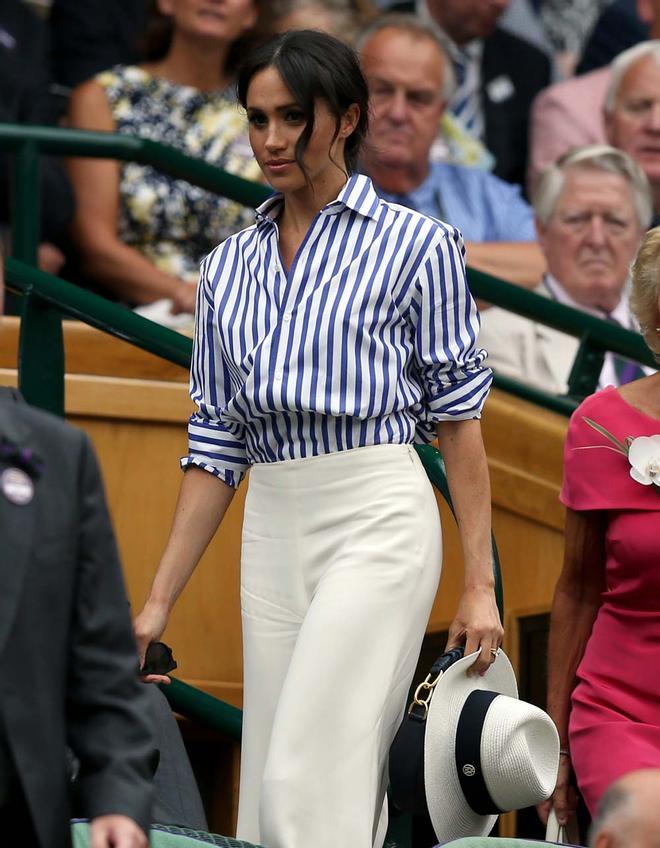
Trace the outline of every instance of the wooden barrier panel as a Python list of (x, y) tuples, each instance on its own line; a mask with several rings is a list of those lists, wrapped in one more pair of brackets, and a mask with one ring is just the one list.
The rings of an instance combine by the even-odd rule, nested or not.
[[(186, 422), (192, 408), (187, 392), (187, 372), (77, 322), (65, 322), (66, 363), (66, 406), (68, 418), (88, 432), (99, 455), (123, 560), (130, 598), (135, 609), (141, 607), (167, 536), (181, 475), (178, 459), (186, 453)], [(507, 624), (521, 612), (547, 610), (561, 563), (563, 511), (557, 499), (561, 478), (563, 440), (567, 422), (563, 417), (494, 391), (486, 405), (483, 427), (493, 489), (493, 524), (502, 559)], [(238, 582), (241, 522), (246, 485), (239, 490), (220, 529), (174, 611), (165, 639), (174, 647), (183, 679), (239, 706), (241, 701), (241, 649)], [(443, 631), (450, 621), (461, 590), (462, 571), (457, 531), (449, 511), (441, 504), (444, 533), (443, 576), (428, 630)], [(15, 353), (19, 319), (5, 319), (0, 337), (1, 380), (5, 383), (15, 382)], [(515, 663), (517, 649), (515, 627), (508, 627), (507, 644)]]
[[(68, 419), (89, 433), (99, 456), (122, 557), (130, 600), (136, 612), (142, 606), (167, 536), (181, 478), (179, 459), (187, 450), (186, 421), (193, 408), (187, 392), (188, 372), (84, 325), (66, 321), (65, 326), (66, 366), (66, 409)], [(563, 510), (557, 498), (562, 476), (562, 451), (567, 419), (494, 390), (488, 400), (482, 424), (492, 483), (493, 523), (501, 558), (505, 601), (505, 647), (516, 668), (519, 661), (519, 618), (548, 610), (561, 565), (563, 546)], [(188, 682), (240, 707), (242, 696), (242, 676), (239, 595), (240, 536), (246, 485), (242, 484), (221, 527), (176, 606), (164, 639), (173, 646), (179, 666), (177, 674)], [(460, 594), (462, 582), (460, 547), (456, 525), (444, 502), (440, 504), (444, 539), (443, 575), (428, 627), (429, 633), (440, 633), (448, 628)], [(0, 383), (15, 385), (18, 320), (7, 318), (0, 332)], [(515, 825), (514, 816), (503, 816), (499, 833), (513, 836)], [(232, 792), (232, 810), (222, 816), (235, 814), (235, 798)]]

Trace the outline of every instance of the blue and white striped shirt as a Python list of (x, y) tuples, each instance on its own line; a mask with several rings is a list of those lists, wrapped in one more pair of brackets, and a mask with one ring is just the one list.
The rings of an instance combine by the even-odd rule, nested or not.
[(483, 363), (485, 352), (477, 348), (478, 314), (466, 284), (462, 237), (456, 229), (403, 207), (380, 200), (367, 176), (353, 175), (335, 200), (317, 214), (287, 274), (282, 266), (276, 221), (284, 203), (280, 195), (269, 199), (257, 211), (256, 224), (228, 238), (203, 261), (198, 293), (190, 391), (198, 410), (189, 421), (189, 454), (181, 464), (203, 467), (235, 488), (250, 464), (281, 461), (381, 443), (407, 443), (433, 440), (435, 421), (478, 418), (493, 377)]

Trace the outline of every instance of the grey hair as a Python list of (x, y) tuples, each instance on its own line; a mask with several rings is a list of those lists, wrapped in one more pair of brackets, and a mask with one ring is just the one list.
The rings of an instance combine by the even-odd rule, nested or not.
[(604, 101), (603, 108), (607, 115), (613, 112), (619, 89), (623, 78), (628, 70), (640, 60), (651, 57), (660, 65), (660, 40), (656, 39), (640, 43), (620, 53), (610, 64), (611, 74)]
[(657, 361), (660, 362), (660, 334), (658, 330), (660, 323), (660, 311), (659, 307), (660, 293), (660, 227), (655, 227), (646, 234), (641, 244), (632, 268), (632, 285), (630, 295), (630, 307), (638, 322), (643, 336), (647, 345), (654, 354)]
[(629, 183), (641, 230), (646, 230), (650, 224), (653, 216), (653, 206), (651, 192), (647, 178), (637, 163), (627, 154), (621, 150), (608, 145), (598, 144), (573, 149), (553, 163), (545, 168), (537, 182), (532, 195), (532, 203), (537, 219), (544, 225), (548, 223), (554, 211), (565, 181), (567, 170), (598, 170), (620, 175)]
[(419, 39), (424, 38), (431, 40), (438, 49), (443, 58), (443, 81), (441, 95), (445, 103), (450, 100), (456, 89), (456, 81), (452, 63), (447, 48), (436, 27), (432, 24), (424, 22), (414, 15), (406, 13), (388, 13), (377, 17), (366, 25), (358, 35), (355, 46), (358, 54), (362, 55), (366, 43), (379, 32), (388, 29), (393, 29)]
[(594, 846), (596, 838), (602, 829), (609, 824), (610, 820), (615, 814), (620, 812), (630, 800), (629, 793), (614, 782), (605, 792), (602, 796), (598, 804), (596, 812), (589, 831), (589, 846)]

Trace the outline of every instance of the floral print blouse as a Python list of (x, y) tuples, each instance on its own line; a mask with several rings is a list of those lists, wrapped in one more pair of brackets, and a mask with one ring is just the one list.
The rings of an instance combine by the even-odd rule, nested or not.
[[(258, 180), (260, 173), (249, 144), (246, 119), (231, 88), (213, 92), (205, 92), (155, 77), (137, 66), (117, 66), (96, 76), (96, 80), (105, 90), (115, 122), (117, 132), (142, 136), (177, 148), (188, 155), (198, 157), (246, 179)], [(125, 243), (137, 249), (161, 270), (183, 279), (196, 280), (200, 260), (226, 237), (254, 223), (254, 210), (196, 187), (183, 180), (174, 179), (149, 166), (127, 162), (121, 166), (118, 234)]]

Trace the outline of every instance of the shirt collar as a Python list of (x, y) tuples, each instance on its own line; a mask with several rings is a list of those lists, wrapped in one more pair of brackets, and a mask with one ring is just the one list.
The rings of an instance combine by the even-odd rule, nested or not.
[[(360, 174), (352, 174), (340, 191), (336, 199), (324, 207), (321, 212), (325, 214), (335, 214), (345, 209), (350, 209), (365, 217), (375, 218), (378, 207), (381, 201), (374, 189), (371, 181), (367, 176)], [(256, 209), (256, 216), (257, 224), (273, 225), (282, 210), (283, 197), (280, 193), (269, 198)]]
[[(545, 274), (544, 283), (554, 299), (558, 302), (569, 306), (601, 319), (612, 319), (626, 329), (633, 329), (634, 321), (628, 305), (627, 296), (622, 296), (615, 308), (608, 313), (601, 309), (580, 304), (568, 293), (558, 280), (549, 274)], [(624, 290), (624, 293), (628, 288), (628, 281)]]

